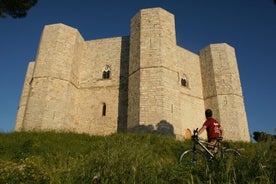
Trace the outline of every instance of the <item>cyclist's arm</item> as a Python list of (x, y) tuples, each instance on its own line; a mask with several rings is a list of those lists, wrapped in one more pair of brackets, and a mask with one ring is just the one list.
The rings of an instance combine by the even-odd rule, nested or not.
[(199, 135), (207, 128), (205, 125), (203, 125), (198, 132), (198, 136)]

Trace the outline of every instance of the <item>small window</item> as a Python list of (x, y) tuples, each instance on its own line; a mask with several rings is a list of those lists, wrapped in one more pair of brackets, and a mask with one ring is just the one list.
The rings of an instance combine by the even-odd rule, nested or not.
[(186, 87), (188, 87), (188, 82), (187, 78), (185, 74), (181, 74), (180, 76), (180, 80), (181, 86)]
[(102, 108), (102, 116), (106, 116), (106, 105), (107, 104), (103, 103)]
[(101, 78), (105, 79), (109, 79), (110, 77), (110, 71), (103, 71), (103, 77)]
[(106, 65), (103, 70), (102, 74), (102, 78), (105, 79), (109, 79), (111, 76), (111, 66), (110, 65)]
[(187, 80), (185, 78), (181, 78), (181, 84), (182, 86), (187, 87)]

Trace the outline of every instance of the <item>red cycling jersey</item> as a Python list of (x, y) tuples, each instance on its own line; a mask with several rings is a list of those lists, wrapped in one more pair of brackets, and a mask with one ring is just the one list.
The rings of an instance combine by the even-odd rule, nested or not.
[(213, 139), (215, 139), (221, 136), (221, 127), (219, 123), (214, 119), (210, 117), (211, 118), (209, 118), (205, 121), (203, 125), (206, 126), (208, 141), (209, 142)]

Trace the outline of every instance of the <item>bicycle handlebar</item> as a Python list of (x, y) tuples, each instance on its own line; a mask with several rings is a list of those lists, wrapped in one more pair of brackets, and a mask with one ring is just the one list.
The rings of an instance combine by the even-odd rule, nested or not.
[(192, 138), (198, 140), (198, 128), (194, 129), (193, 133)]
[[(198, 135), (198, 128), (197, 128), (195, 129), (194, 129), (192, 137), (194, 139), (199, 140)], [(222, 141), (223, 139), (223, 137), (217, 137), (216, 140), (218, 141)]]

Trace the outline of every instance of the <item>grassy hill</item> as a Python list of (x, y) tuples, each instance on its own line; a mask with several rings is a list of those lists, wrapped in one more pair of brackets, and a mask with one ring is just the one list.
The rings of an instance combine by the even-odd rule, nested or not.
[(91, 136), (84, 134), (45, 132), (0, 133), (0, 183), (52, 183), (56, 184), (85, 183), (150, 183), (178, 183), (254, 183), (276, 183), (276, 142), (255, 143), (229, 142), (227, 143), (241, 151), (242, 156), (238, 163), (231, 163), (223, 161), (214, 161), (209, 164), (211, 170), (206, 177), (195, 171), (188, 170), (185, 166), (181, 166), (178, 162), (179, 157), (183, 150), (190, 148), (192, 144), (190, 141), (178, 141), (170, 137), (153, 134), (116, 134), (108, 136)]

